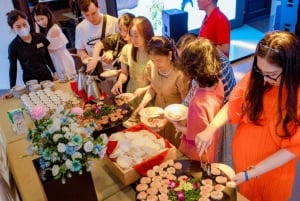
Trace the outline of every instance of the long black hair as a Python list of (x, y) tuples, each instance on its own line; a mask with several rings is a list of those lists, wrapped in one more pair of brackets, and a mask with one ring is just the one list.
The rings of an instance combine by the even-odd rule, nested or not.
[[(274, 31), (266, 34), (264, 38), (258, 43), (254, 56), (254, 60), (249, 83), (248, 89), (243, 107), (243, 115), (247, 114), (250, 120), (256, 124), (259, 124), (258, 120), (263, 110), (263, 96), (265, 92), (272, 88), (272, 85), (268, 84), (260, 74), (255, 71), (254, 66), (257, 66), (257, 58), (258, 56), (265, 59), (270, 63), (282, 68), (282, 72), (279, 87), (278, 97), (276, 97), (279, 104), (277, 110), (279, 115), (276, 124), (276, 135), (283, 137), (288, 137), (292, 135), (291, 127), (287, 125), (289, 124), (293, 125), (294, 130), (299, 123), (299, 119), (297, 117), (298, 93), (300, 81), (300, 46), (298, 38), (294, 34), (283, 31)], [(278, 127), (282, 122), (284, 134), (278, 134)], [(286, 89), (287, 93), (286, 101), (283, 95), (283, 89)], [(286, 114), (282, 113), (284, 109), (286, 109)]]
[(50, 9), (46, 6), (42, 4), (36, 4), (32, 10), (31, 14), (33, 21), (34, 19), (34, 17), (38, 15), (43, 15), (47, 17), (48, 19), (48, 23), (46, 28), (44, 28), (38, 25), (42, 34), (46, 36), (49, 30), (53, 25), (57, 23), (56, 19)]

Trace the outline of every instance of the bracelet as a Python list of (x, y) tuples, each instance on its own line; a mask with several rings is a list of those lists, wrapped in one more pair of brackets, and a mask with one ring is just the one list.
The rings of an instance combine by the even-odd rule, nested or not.
[(244, 172), (245, 180), (246, 181), (250, 180), (249, 179), (249, 177), (247, 171), (242, 171)]

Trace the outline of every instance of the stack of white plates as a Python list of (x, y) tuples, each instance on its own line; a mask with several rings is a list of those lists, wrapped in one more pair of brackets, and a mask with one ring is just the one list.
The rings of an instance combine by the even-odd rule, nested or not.
[(26, 94), (28, 93), (27, 89), (25, 85), (21, 86), (16, 85), (16, 87), (15, 85), (12, 89), (12, 92), (14, 97), (19, 98), (21, 95)]
[(46, 81), (42, 81), (40, 84), (43, 90), (44, 89), (49, 88), (53, 91), (54, 89), (54, 83), (53, 82), (49, 80), (44, 80)]

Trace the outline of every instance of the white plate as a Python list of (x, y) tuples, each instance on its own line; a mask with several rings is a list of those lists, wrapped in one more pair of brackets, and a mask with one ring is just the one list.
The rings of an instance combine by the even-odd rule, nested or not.
[[(81, 62), (86, 65), (87, 64), (92, 60), (92, 57), (88, 57), (86, 58)], [(101, 59), (101, 57), (99, 57), (98, 60), (99, 62)]]
[(117, 94), (116, 98), (125, 99), (129, 100), (133, 98), (134, 96), (134, 94), (132, 93), (123, 93), (118, 95)]
[(119, 70), (107, 70), (103, 72), (99, 75), (102, 77), (108, 78), (111, 77), (115, 77), (119, 74)]
[(164, 114), (166, 118), (172, 121), (181, 121), (186, 119), (187, 117), (188, 112), (188, 108), (184, 105), (180, 104), (170, 104), (172, 105), (168, 105), (164, 110)]
[(233, 178), (235, 175), (235, 171), (229, 166), (225, 164), (219, 163), (212, 163), (212, 166), (216, 166), (218, 168), (223, 172), (230, 178)]
[(164, 110), (162, 108), (158, 107), (148, 107), (146, 108), (142, 108), (144, 109), (140, 110), (139, 115), (142, 117), (149, 118), (153, 118), (161, 116), (164, 112)]
[(163, 127), (164, 125), (163, 119), (159, 118), (147, 118), (143, 116), (141, 116), (140, 121), (149, 127), (154, 129)]

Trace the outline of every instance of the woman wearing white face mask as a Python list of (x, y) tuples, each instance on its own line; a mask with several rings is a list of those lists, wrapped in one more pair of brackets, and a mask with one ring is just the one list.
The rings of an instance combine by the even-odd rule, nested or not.
[[(8, 55), (10, 63), (9, 78), (10, 76), (10, 85), (11, 89), (16, 84), (17, 70), (17, 60), (19, 60), (21, 67), (23, 71), (23, 79), (24, 83), (29, 80), (35, 79), (39, 82), (46, 80), (52, 80), (57, 78), (56, 72), (49, 54), (47, 47), (50, 43), (45, 37), (39, 34), (30, 33), (30, 27), (26, 15), (22, 12), (17, 10), (13, 10), (7, 14), (7, 22), (10, 27), (17, 35), (15, 39), (10, 43), (8, 50)], [(13, 95), (9, 93), (2, 96), (7, 99)]]

